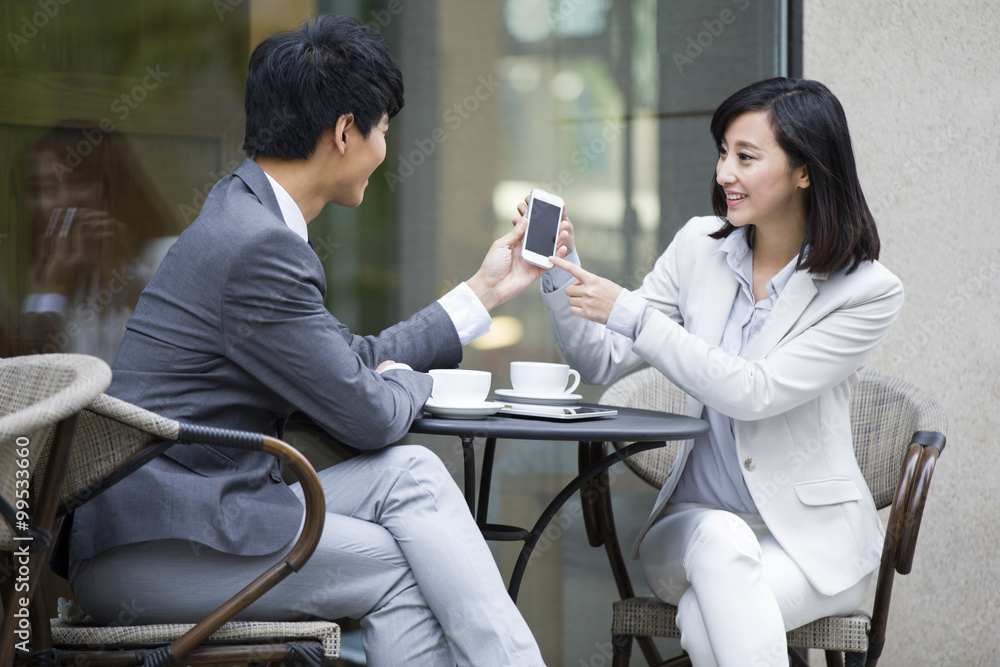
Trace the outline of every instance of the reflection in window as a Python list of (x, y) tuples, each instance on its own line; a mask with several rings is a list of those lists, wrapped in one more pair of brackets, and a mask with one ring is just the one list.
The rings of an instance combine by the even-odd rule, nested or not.
[(112, 363), (141, 289), (146, 285), (172, 241), (170, 213), (125, 139), (120, 134), (106, 133), (93, 123), (69, 120), (50, 130), (27, 151), (14, 178), (23, 185), (20, 189), (31, 250), (30, 269), (33, 289), (23, 300), (14, 346), (19, 353), (73, 352), (91, 354)]

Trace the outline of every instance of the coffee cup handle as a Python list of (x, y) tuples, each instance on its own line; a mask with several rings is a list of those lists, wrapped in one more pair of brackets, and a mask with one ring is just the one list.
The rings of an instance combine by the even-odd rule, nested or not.
[(568, 372), (570, 376), (574, 378), (573, 383), (568, 388), (564, 390), (563, 394), (571, 394), (578, 386), (581, 380), (579, 372), (571, 368)]

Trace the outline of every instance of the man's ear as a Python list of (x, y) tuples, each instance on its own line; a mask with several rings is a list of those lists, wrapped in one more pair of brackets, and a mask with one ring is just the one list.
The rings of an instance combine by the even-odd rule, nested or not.
[(331, 130), (331, 139), (333, 142), (334, 150), (342, 154), (347, 151), (348, 139), (348, 130), (352, 128), (355, 124), (355, 120), (353, 114), (344, 114), (339, 117), (335, 125)]

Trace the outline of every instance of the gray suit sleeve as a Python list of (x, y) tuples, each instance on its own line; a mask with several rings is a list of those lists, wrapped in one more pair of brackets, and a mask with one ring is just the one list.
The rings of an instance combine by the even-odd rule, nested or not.
[[(439, 304), (434, 304), (376, 336), (355, 336), (325, 309), (323, 269), (311, 248), (281, 229), (256, 234), (239, 253), (244, 260), (230, 269), (222, 299), (223, 343), (225, 354), (293, 408), (302, 411), (333, 436), (360, 449), (378, 448), (402, 438), (430, 395), (432, 379), (422, 371), (433, 367), (454, 366), (461, 360), (462, 350), (453, 324)], [(380, 375), (373, 370), (379, 363), (388, 360), (407, 363), (417, 371), (397, 370)]]

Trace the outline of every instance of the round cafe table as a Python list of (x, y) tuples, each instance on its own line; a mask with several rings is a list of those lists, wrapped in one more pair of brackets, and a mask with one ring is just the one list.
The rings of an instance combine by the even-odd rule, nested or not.
[[(515, 602), (523, 575), (535, 546), (549, 523), (566, 502), (592, 480), (616, 463), (636, 453), (662, 446), (668, 441), (693, 438), (707, 433), (709, 426), (705, 421), (687, 416), (616, 406), (616, 416), (567, 421), (536, 417), (527, 417), (498, 414), (477, 419), (451, 419), (426, 415), (415, 420), (410, 429), (410, 433), (456, 436), (461, 439), (464, 459), (464, 491), (470, 510), (487, 540), (525, 541), (512, 573), (508, 590)], [(577, 441), (580, 448), (581, 471), (550, 502), (531, 529), (487, 523), (488, 504), (497, 438), (509, 438), (558, 442)], [(486, 440), (477, 509), (475, 449), (475, 438)], [(632, 443), (620, 449), (612, 448), (606, 454), (605, 443), (624, 442)]]

